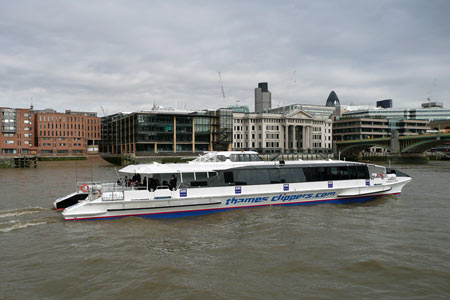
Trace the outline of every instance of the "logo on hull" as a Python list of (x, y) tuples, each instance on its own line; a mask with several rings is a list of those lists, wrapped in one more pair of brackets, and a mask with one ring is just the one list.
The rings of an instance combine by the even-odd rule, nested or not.
[(290, 202), (295, 200), (306, 199), (317, 199), (329, 197), (336, 195), (336, 192), (319, 192), (317, 193), (313, 193), (293, 194), (291, 195), (281, 194), (272, 197), (268, 196), (262, 197), (254, 197), (238, 198), (234, 197), (227, 199), (225, 205), (245, 203), (251, 203), (274, 202)]

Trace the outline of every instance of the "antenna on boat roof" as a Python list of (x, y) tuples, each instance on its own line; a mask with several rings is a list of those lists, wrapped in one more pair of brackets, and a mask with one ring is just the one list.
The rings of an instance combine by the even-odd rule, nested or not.
[(92, 159), (91, 161), (91, 183), (93, 183), (93, 176), (92, 163)]

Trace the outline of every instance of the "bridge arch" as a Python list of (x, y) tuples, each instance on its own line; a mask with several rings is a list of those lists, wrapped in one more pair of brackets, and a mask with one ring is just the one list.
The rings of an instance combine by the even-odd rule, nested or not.
[(436, 146), (444, 144), (449, 141), (437, 140), (425, 140), (427, 141), (423, 141), (415, 143), (406, 147), (401, 150), (401, 153), (422, 153)]
[(391, 148), (385, 144), (377, 143), (371, 142), (373, 143), (356, 144), (347, 146), (340, 149), (341, 154), (359, 153), (360, 152), (364, 150), (368, 149), (372, 147), (380, 147), (390, 152), (391, 150)]

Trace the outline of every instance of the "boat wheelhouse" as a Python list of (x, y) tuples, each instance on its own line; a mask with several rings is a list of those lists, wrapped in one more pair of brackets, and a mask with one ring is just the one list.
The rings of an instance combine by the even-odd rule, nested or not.
[(354, 162), (326, 160), (316, 161), (261, 161), (256, 152), (248, 151), (243, 152), (229, 151), (227, 152), (210, 152), (190, 162), (179, 164), (161, 164), (157, 163), (127, 166), (120, 170), (122, 177), (115, 183), (78, 183), (76, 192), (56, 200), (54, 206), (58, 209), (64, 209), (63, 215), (66, 220), (113, 218), (129, 216), (140, 216), (156, 218), (163, 218), (205, 214), (229, 209), (273, 205), (295, 205), (321, 203), (343, 203), (370, 200), (383, 195), (398, 195), (404, 186), (412, 180), (409, 176), (401, 172), (376, 165)]

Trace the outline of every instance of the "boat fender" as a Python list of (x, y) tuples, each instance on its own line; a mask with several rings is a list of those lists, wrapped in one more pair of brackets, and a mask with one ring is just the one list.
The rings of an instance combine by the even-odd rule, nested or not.
[(102, 196), (102, 191), (100, 190), (98, 190), (98, 198), (101, 198)]
[(81, 184), (80, 190), (83, 192), (88, 192), (89, 190), (89, 186), (87, 184), (83, 184), (82, 186)]

